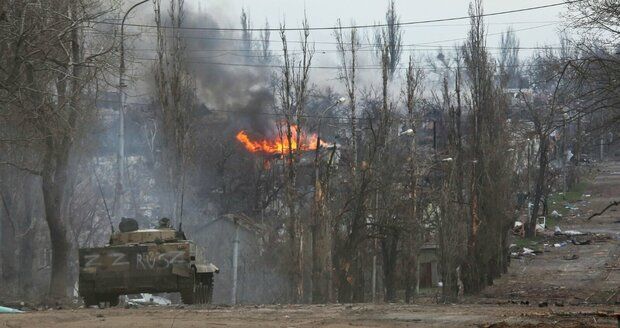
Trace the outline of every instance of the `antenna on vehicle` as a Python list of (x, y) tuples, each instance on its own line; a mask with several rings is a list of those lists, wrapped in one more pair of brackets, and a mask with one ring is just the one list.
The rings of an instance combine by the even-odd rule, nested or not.
[(179, 232), (183, 232), (182, 228), (183, 216), (184, 199), (185, 185), (185, 171), (183, 171), (182, 178), (181, 195), (179, 219), (179, 229), (178, 227)]
[(107, 204), (106, 200), (104, 196), (103, 191), (101, 186), (100, 181), (97, 174), (96, 169), (93, 168), (93, 170), (98, 186), (99, 191), (103, 201), (107, 216), (111, 229), (112, 233), (116, 232), (115, 231), (112, 221)]

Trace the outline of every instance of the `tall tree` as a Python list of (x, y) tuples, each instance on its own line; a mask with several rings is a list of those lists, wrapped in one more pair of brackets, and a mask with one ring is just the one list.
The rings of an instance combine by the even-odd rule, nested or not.
[(402, 40), (403, 32), (400, 23), (400, 19), (397, 13), (394, 0), (390, 0), (385, 16), (385, 24), (386, 26), (375, 31), (375, 44), (376, 54), (380, 61), (383, 62), (383, 54), (385, 46), (387, 46), (387, 62), (390, 79), (392, 78), (397, 70), (402, 54)]
[(486, 48), (486, 34), (483, 19), (482, 0), (476, 0), (470, 4), (470, 29), (468, 38), (463, 47), (463, 53), (469, 85), (471, 114), (470, 151), (471, 162), (466, 164), (471, 167), (471, 174), (468, 188), (469, 196), (469, 215), (467, 257), (463, 269), (463, 281), (466, 292), (475, 293), (490, 283), (503, 272), (501, 268), (508, 253), (506, 238), (511, 222), (510, 176), (506, 158), (510, 158), (508, 140), (509, 136), (506, 132), (506, 102), (502, 90), (495, 83), (495, 67)]
[[(1, 102), (6, 110), (19, 111), (17, 123), (32, 133), (36, 141), (28, 146), (41, 152), (36, 169), (20, 162), (21, 169), (41, 176), (45, 218), (49, 229), (52, 253), (51, 281), (49, 287), (50, 300), (61, 300), (68, 294), (70, 248), (67, 219), (62, 216), (68, 178), (68, 165), (74, 142), (79, 136), (81, 118), (93, 107), (84, 98), (87, 88), (101, 71), (98, 63), (111, 48), (91, 41), (87, 43), (83, 31), (88, 22), (102, 15), (102, 8), (96, 0), (77, 3), (69, 1), (45, 1), (34, 3), (18, 1), (4, 10), (4, 17), (0, 23), (4, 32), (2, 58), (3, 66), (10, 69), (0, 72)], [(104, 52), (86, 52), (84, 48), (85, 43), (105, 50)]]
[(310, 30), (308, 21), (304, 18), (301, 36), (301, 55), (298, 59), (289, 53), (285, 25), (280, 26), (280, 37), (282, 42), (284, 63), (280, 79), (280, 86), (278, 91), (280, 108), (285, 120), (279, 123), (280, 139), (289, 146), (283, 151), (284, 183), (284, 202), (286, 207), (287, 217), (286, 221), (290, 253), (289, 275), (291, 292), (291, 298), (292, 303), (303, 302), (305, 293), (304, 288), (304, 271), (305, 263), (304, 256), (305, 238), (307, 231), (305, 222), (302, 218), (302, 198), (299, 192), (298, 185), (299, 163), (301, 159), (303, 149), (292, 145), (302, 145), (302, 138), (306, 133), (305, 114), (309, 89), (309, 75), (315, 48), (309, 43)]
[(181, 33), (185, 15), (184, 0), (170, 0), (168, 4), (168, 14), (172, 29), (165, 29), (162, 24), (163, 19), (161, 1), (157, 0), (154, 2), (155, 20), (157, 27), (157, 58), (154, 68), (156, 87), (156, 93), (159, 107), (156, 116), (161, 131), (157, 134), (159, 143), (158, 161), (161, 173), (156, 176), (165, 177), (159, 183), (166, 195), (163, 195), (164, 215), (170, 215), (178, 220), (182, 220), (186, 182), (185, 170), (188, 160), (187, 148), (190, 141), (189, 134), (191, 130), (191, 123), (190, 118), (196, 105), (194, 79), (189, 73), (186, 65), (185, 50), (185, 44)]

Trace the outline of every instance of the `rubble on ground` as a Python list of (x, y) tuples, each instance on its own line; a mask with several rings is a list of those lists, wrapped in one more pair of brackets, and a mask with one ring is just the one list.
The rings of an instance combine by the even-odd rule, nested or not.
[(167, 298), (147, 293), (142, 293), (137, 295), (137, 297), (129, 298), (128, 296), (125, 302), (128, 307), (132, 307), (143, 306), (147, 305), (164, 306), (171, 305), (171, 301)]
[(23, 313), (25, 312), (17, 309), (6, 307), (0, 306), (0, 313), (4, 314), (7, 313)]

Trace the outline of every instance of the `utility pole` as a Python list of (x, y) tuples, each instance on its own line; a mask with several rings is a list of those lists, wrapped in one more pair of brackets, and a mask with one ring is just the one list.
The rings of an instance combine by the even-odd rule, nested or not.
[[(377, 244), (377, 239), (373, 237), (373, 246), (372, 269), (372, 302), (375, 303), (376, 301), (377, 273), (377, 251), (378, 253)], [(378, 188), (375, 193), (375, 220), (378, 220), (379, 216), (379, 193)]]
[(563, 192), (568, 192), (567, 170), (567, 152), (568, 148), (566, 144), (567, 144), (566, 127), (566, 122), (568, 114), (564, 113), (563, 117), (562, 136), (562, 164), (563, 186)]
[(319, 116), (317, 131), (317, 137), (314, 164), (314, 206), (313, 222), (311, 232), (310, 244), (312, 263), (312, 270), (310, 282), (310, 303), (331, 301), (331, 278), (326, 278), (325, 271), (328, 272), (327, 277), (331, 277), (332, 267), (331, 247), (332, 248), (331, 230), (327, 215), (323, 212), (323, 203), (324, 199), (321, 181), (320, 166), (320, 153), (322, 118), (328, 111), (346, 100), (343, 96), (334, 103), (323, 110)]
[(233, 261), (232, 259), (233, 278), (232, 293), (231, 302), (233, 305), (237, 304), (237, 296), (238, 274), (238, 265), (239, 243), (240, 243), (239, 236), (239, 224), (235, 218), (234, 222), (235, 226), (235, 234), (233, 242)]
[(433, 125), (432, 129), (433, 133), (433, 148), (435, 156), (435, 158), (437, 154), (437, 150), (436, 131), (436, 122), (437, 121), (433, 120)]
[(125, 21), (131, 11), (140, 5), (150, 1), (148, 0), (142, 0), (129, 8), (123, 17), (120, 30), (120, 54), (119, 77), (118, 92), (120, 100), (119, 117), (119, 130), (118, 134), (119, 138), (118, 144), (117, 163), (115, 198), (115, 211), (114, 215), (117, 219), (121, 216), (123, 200), (123, 185), (125, 174), (125, 121), (126, 99), (126, 93), (125, 89), (127, 85), (125, 79), (125, 69), (124, 36), (124, 27)]

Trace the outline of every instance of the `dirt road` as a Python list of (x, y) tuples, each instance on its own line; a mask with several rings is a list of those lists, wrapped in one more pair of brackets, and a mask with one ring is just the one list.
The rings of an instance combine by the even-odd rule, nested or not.
[(560, 307), (541, 308), (524, 305), (373, 305), (332, 305), (250, 306), (228, 308), (192, 308), (92, 309), (68, 310), (53, 310), (21, 315), (8, 315), (0, 316), (0, 326), (13, 328), (22, 327), (52, 327), (67, 328), (90, 327), (123, 327), (142, 328), (165, 327), (187, 328), (192, 327), (362, 327), (564, 327), (616, 327), (616, 318), (588, 315), (580, 315), (576, 313), (613, 311), (612, 307)]
[[(573, 230), (591, 234), (580, 240), (590, 242), (586, 245), (574, 245), (569, 236), (549, 236), (538, 241), (536, 246), (542, 247), (544, 253), (513, 260), (508, 273), (496, 281), (494, 286), (488, 288), (484, 291), (483, 296), (498, 298), (524, 299), (540, 301), (562, 301), (569, 304), (620, 304), (620, 208), (616, 207), (599, 216), (586, 221), (593, 213), (598, 212), (614, 200), (620, 200), (620, 162), (616, 161), (598, 167), (593, 179), (588, 182), (580, 200), (567, 205), (574, 208), (564, 217), (554, 223), (564, 231)], [(550, 226), (551, 232), (556, 227)], [(562, 244), (556, 248), (554, 244)]]
[(593, 238), (588, 245), (573, 245), (568, 237), (558, 237), (557, 242), (568, 241), (564, 247), (554, 247), (552, 242), (540, 240), (544, 250), (541, 254), (513, 261), (508, 274), (499, 279), (480, 296), (468, 299), (457, 305), (420, 304), (416, 305), (391, 304), (246, 306), (230, 307), (147, 307), (136, 309), (82, 309), (37, 311), (15, 315), (0, 315), (0, 327), (60, 327), (64, 328), (83, 327), (130, 327), (134, 328), (173, 327), (362, 327), (620, 327), (620, 323), (610, 314), (620, 312), (620, 219), (620, 208), (588, 221), (583, 218), (606, 206), (610, 201), (620, 199), (620, 162), (612, 162), (600, 167), (584, 192), (584, 197), (569, 214), (556, 223), (564, 230), (576, 230), (606, 235), (610, 238)]

